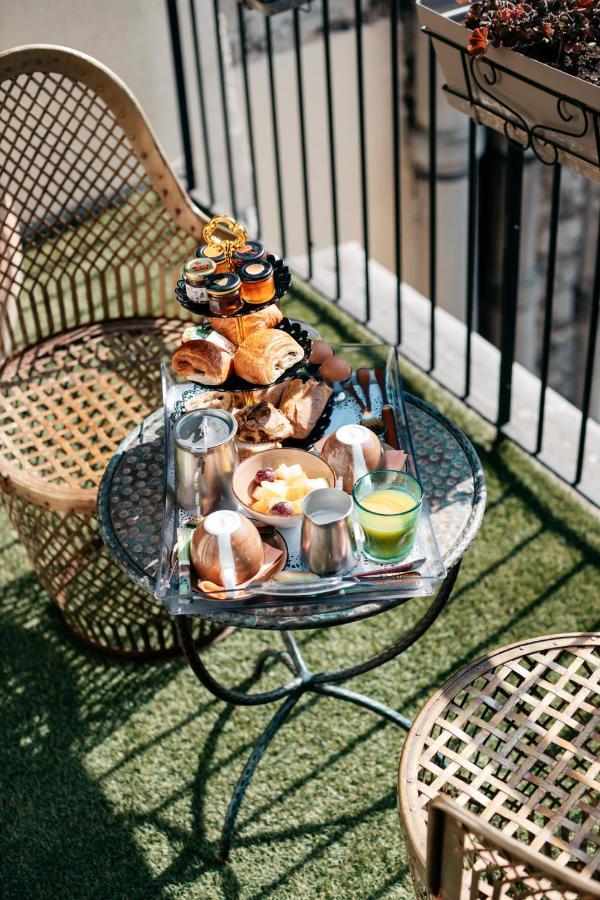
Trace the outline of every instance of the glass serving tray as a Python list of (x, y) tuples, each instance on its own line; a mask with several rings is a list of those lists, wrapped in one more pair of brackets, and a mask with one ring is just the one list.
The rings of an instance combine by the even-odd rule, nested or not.
[[(434, 533), (426, 495), (423, 500), (416, 541), (410, 555), (403, 561), (424, 560), (419, 566), (420, 578), (387, 577), (383, 580), (355, 582), (352, 573), (386, 568), (359, 555), (356, 568), (346, 575), (324, 578), (313, 575), (294, 581), (271, 580), (228, 591), (223, 589), (217, 596), (195, 590), (180, 594), (177, 554), (177, 529), (196, 514), (196, 510), (180, 508), (176, 501), (173, 425), (181, 414), (183, 394), (192, 387), (191, 383), (178, 381), (170, 366), (162, 364), (165, 435), (165, 493), (159, 562), (154, 595), (164, 603), (170, 615), (201, 614), (206, 611), (256, 609), (262, 607), (286, 607), (292, 612), (294, 606), (320, 605), (357, 605), (377, 596), (400, 597), (431, 595), (446, 572)], [(414, 449), (407, 419), (396, 348), (379, 345), (344, 345), (336, 348), (354, 367), (385, 368), (387, 398), (394, 411), (400, 448), (407, 453), (405, 469), (418, 478)], [(344, 424), (360, 423), (361, 411), (355, 400), (342, 389), (335, 394), (330, 422), (325, 433), (329, 434)], [(288, 557), (284, 573), (305, 571), (300, 552), (300, 526), (279, 531), (287, 547)], [(381, 416), (382, 396), (372, 370), (370, 398), (373, 414)]]

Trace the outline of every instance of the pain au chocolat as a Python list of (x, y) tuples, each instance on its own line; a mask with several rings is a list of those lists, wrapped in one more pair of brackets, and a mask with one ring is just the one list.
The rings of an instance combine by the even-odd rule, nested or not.
[(233, 361), (233, 354), (226, 349), (206, 340), (190, 340), (185, 342), (173, 353), (172, 360), (173, 368), (178, 375), (205, 385), (220, 385), (224, 383), (231, 373)]
[(267, 329), (255, 332), (245, 339), (236, 352), (234, 359), (234, 368), (237, 375), (241, 378), (252, 383), (266, 385), (275, 381), (288, 369), (302, 360), (304, 353), (303, 349), (290, 335), (283, 331), (275, 329)]
[(273, 328), (282, 320), (283, 316), (277, 305), (274, 304), (265, 309), (239, 318), (211, 318), (207, 320), (214, 328), (230, 341), (237, 346), (246, 338), (257, 331)]

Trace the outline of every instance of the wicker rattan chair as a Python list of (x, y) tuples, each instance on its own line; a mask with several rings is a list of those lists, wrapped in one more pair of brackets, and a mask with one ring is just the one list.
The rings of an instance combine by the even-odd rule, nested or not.
[[(109, 559), (98, 533), (95, 518), (97, 488), (108, 458), (123, 437), (161, 402), (159, 367), (181, 330), (180, 309), (172, 294), (177, 271), (199, 242), (205, 220), (178, 182), (133, 95), (109, 70), (83, 54), (53, 46), (28, 46), (0, 53), (0, 468), (5, 506), (42, 584), (55, 600), (70, 630), (95, 647), (134, 657), (166, 656), (177, 649), (175, 633), (161, 607), (141, 592), (135, 595), (129, 581)], [(197, 639), (211, 639), (215, 633), (199, 622)]]
[(399, 812), (415, 889), (418, 897), (464, 898), (549, 898), (600, 897), (600, 634), (579, 633), (535, 638), (502, 648), (463, 668), (431, 697), (414, 721), (403, 748), (398, 777)]
[(586, 900), (600, 900), (600, 884), (541, 854), (515, 839), (504, 835), (501, 831), (445, 797), (437, 797), (429, 804), (427, 859), (427, 885), (431, 896), (448, 900), (477, 900), (481, 898), (531, 898), (535, 900), (556, 900), (582, 898)]

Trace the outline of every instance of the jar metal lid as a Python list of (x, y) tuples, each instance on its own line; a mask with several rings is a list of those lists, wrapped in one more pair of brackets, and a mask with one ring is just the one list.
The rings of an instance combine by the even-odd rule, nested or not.
[(190, 412), (182, 416), (175, 425), (174, 436), (176, 444), (183, 449), (195, 455), (204, 453), (213, 448), (222, 445), (231, 439), (237, 431), (237, 422), (233, 415), (227, 411), (215, 409), (205, 409)]
[(225, 253), (219, 248), (213, 245), (205, 244), (198, 248), (196, 254), (198, 257), (207, 258), (215, 261), (215, 263), (219, 263), (225, 260)]
[(231, 293), (239, 289), (241, 285), (240, 277), (237, 274), (229, 272), (226, 272), (210, 276), (206, 283), (206, 289), (209, 295), (219, 296)]
[(216, 264), (213, 260), (206, 258), (194, 258), (186, 262), (183, 267), (183, 279), (191, 283), (202, 283), (206, 278), (214, 273), (216, 269)]
[(238, 262), (247, 262), (257, 258), (261, 258), (264, 254), (264, 246), (258, 241), (247, 241), (240, 247), (234, 251), (233, 258)]
[(239, 275), (243, 282), (256, 282), (267, 278), (273, 274), (273, 266), (266, 260), (258, 259), (251, 262), (247, 262), (242, 265), (239, 270)]

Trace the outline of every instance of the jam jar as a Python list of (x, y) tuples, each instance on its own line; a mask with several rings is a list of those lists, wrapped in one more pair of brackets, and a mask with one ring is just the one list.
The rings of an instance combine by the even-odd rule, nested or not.
[(207, 278), (215, 273), (216, 269), (215, 263), (209, 259), (203, 259), (195, 257), (184, 264), (182, 272), (182, 276), (185, 283), (185, 289), (187, 298), (191, 301), (196, 302), (206, 302), (208, 299), (206, 288), (206, 282)]
[(209, 305), (210, 310), (215, 314), (224, 316), (233, 314), (239, 311), (243, 306), (243, 302), (241, 296), (241, 283), (240, 278), (237, 274), (229, 272), (212, 275), (208, 280), (206, 287), (208, 295)]
[(262, 304), (273, 300), (275, 296), (275, 286), (273, 272), (273, 266), (266, 260), (258, 260), (241, 265), (239, 271), (241, 283), (242, 298), (249, 304)]
[(257, 241), (246, 241), (243, 245), (235, 250), (232, 257), (235, 269), (238, 270), (245, 263), (252, 262), (266, 258), (266, 252), (262, 244)]
[(230, 271), (225, 253), (219, 248), (213, 245), (205, 244), (200, 246), (196, 252), (197, 257), (211, 260), (215, 263), (216, 269), (216, 273), (228, 272)]

